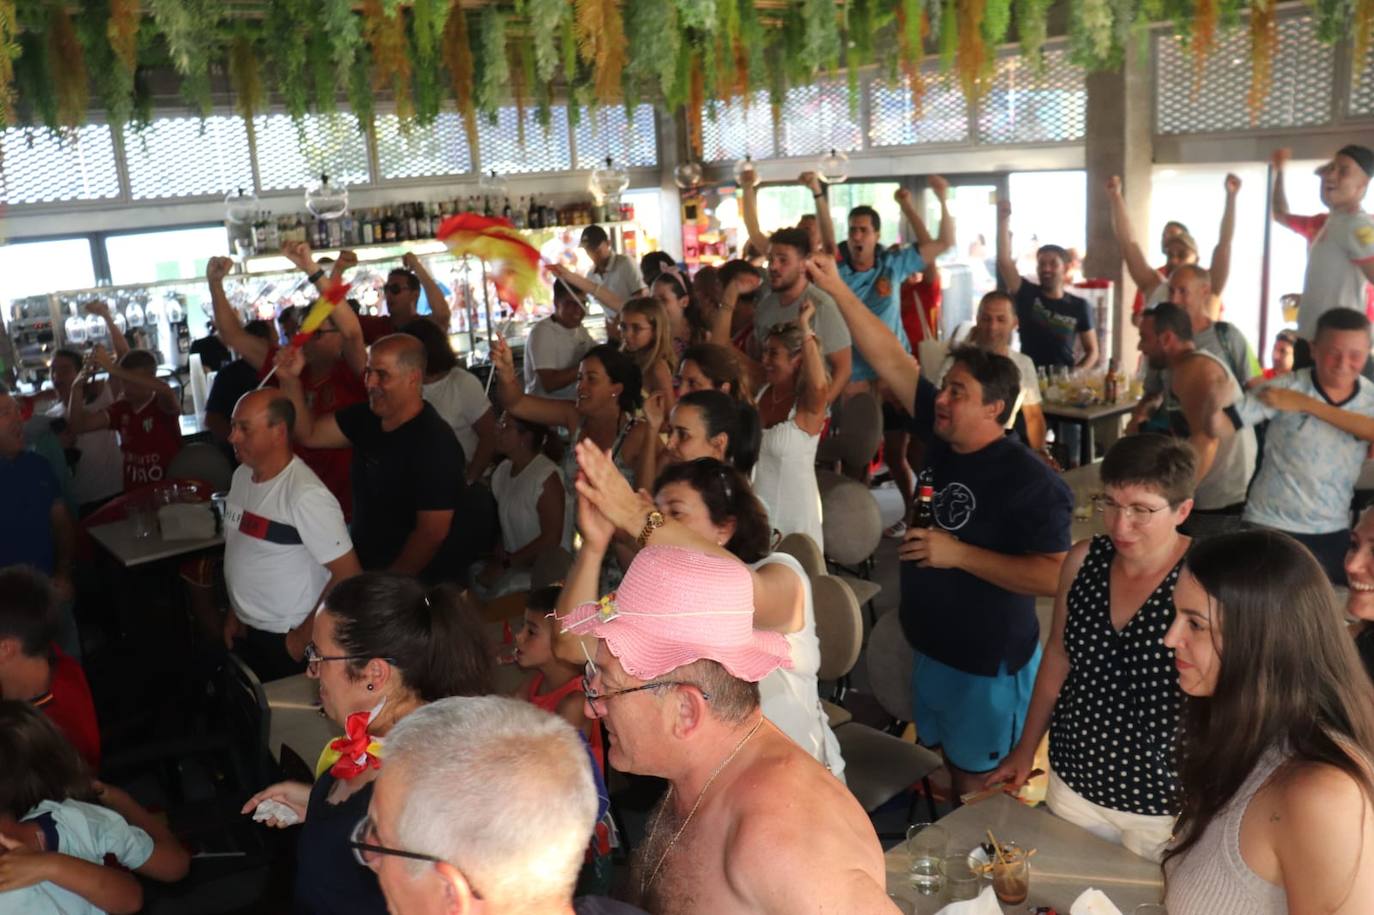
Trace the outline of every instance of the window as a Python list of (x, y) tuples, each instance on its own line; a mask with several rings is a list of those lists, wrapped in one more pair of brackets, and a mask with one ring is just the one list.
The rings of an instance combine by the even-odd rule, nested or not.
[[(1265, 201), (1266, 165), (1257, 163), (1230, 166), (1156, 167), (1153, 173), (1149, 227), (1137, 227), (1137, 236), (1148, 260), (1153, 264), (1163, 263), (1159, 243), (1166, 220), (1181, 219), (1198, 244), (1200, 264), (1211, 266), (1224, 202), (1224, 177), (1229, 170), (1242, 178), (1243, 188), (1237, 199), (1237, 215), (1230, 274), (1222, 294), (1222, 319), (1237, 326), (1266, 365), (1273, 333), (1285, 326), (1278, 300), (1284, 293), (1301, 293), (1307, 260), (1307, 244), (1303, 237), (1276, 224), (1271, 227), (1270, 297), (1267, 306), (1270, 341), (1259, 340), (1262, 257), (1266, 224)], [(1319, 181), (1311, 174), (1319, 162), (1290, 162), (1286, 170), (1286, 191), (1293, 213), (1318, 213), (1326, 211), (1319, 198)]]
[(963, 94), (951, 80), (938, 74), (934, 67), (924, 71), (925, 86), (918, 118), (906, 76), (895, 86), (876, 79), (870, 85), (870, 144), (875, 147), (885, 146), (964, 142), (969, 136), (967, 106)]
[[(860, 205), (867, 205), (878, 211), (881, 223), (880, 244), (886, 246), (898, 242), (902, 218), (900, 207), (893, 196), (900, 186), (897, 182), (864, 182), (831, 185), (828, 195), (837, 243), (845, 240), (848, 232), (848, 214), (851, 209)], [(909, 240), (914, 240), (908, 229)]]
[(165, 280), (202, 277), (209, 257), (227, 253), (226, 231), (221, 225), (129, 234), (111, 235), (105, 239), (105, 248), (110, 268), (112, 282), (116, 285), (157, 282)]
[(83, 237), (9, 244), (0, 246), (0, 301), (7, 302), (23, 297), (48, 293), (61, 289), (87, 288), (96, 285), (89, 241)]
[(119, 196), (119, 185), (111, 129), (105, 125), (88, 125), (77, 130), (72, 138), (60, 139), (40, 128), (17, 128), (4, 131), (0, 138), (3, 149), (3, 167), (0, 171), (0, 201), (9, 205), (111, 199)]
[(1086, 89), (1084, 71), (1070, 63), (1066, 49), (1051, 49), (1044, 52), (1044, 67), (1040, 72), (1018, 56), (1003, 56), (998, 59), (993, 84), (979, 111), (978, 130), (980, 141), (991, 143), (1042, 143), (1081, 140), (1085, 132), (1086, 108)]

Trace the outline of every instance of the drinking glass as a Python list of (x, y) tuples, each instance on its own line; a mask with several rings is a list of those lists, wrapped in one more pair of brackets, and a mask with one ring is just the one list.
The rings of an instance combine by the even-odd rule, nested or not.
[(940, 871), (943, 878), (947, 901), (952, 902), (976, 899), (982, 887), (982, 876), (971, 868), (967, 854), (945, 857), (941, 863)]
[(948, 834), (942, 827), (926, 822), (911, 825), (907, 832), (907, 847), (910, 863), (910, 877), (913, 887), (922, 895), (934, 895), (940, 891), (942, 884), (940, 864), (947, 853), (949, 839)]
[(1014, 843), (1001, 843), (1001, 856), (994, 854), (992, 862), (992, 875), (994, 891), (1000, 901), (1009, 904), (1020, 904), (1025, 902), (1028, 894), (1030, 882), (1030, 871), (1029, 862), (1024, 850)]

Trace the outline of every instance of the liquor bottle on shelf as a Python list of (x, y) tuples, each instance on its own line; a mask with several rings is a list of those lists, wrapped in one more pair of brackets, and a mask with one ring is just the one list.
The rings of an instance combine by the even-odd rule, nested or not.
[(374, 243), (373, 223), (368, 212), (365, 211), (359, 214), (360, 232), (361, 244), (366, 245), (370, 245)]
[(410, 239), (416, 239), (421, 237), (416, 211), (419, 205), (411, 204), (406, 206), (406, 217), (407, 237)]
[(526, 223), (528, 229), (539, 229), (544, 227), (541, 211), (535, 198), (532, 194), (530, 197)]
[(445, 211), (445, 204), (441, 201), (431, 206), (429, 237), (437, 237), (439, 229), (447, 215)]
[(527, 204), (525, 196), (521, 196), (518, 201), (517, 205), (514, 209), (512, 218), (514, 226), (518, 229), (522, 229), (526, 228), (527, 218)]
[(501, 213), (502, 217), (508, 221), (512, 221), (513, 217), (513, 213), (509, 197), (505, 197)]
[(387, 207), (383, 219), (383, 231), (384, 241), (389, 242), (393, 242), (399, 240), (400, 230), (399, 224), (395, 216), (393, 208)]

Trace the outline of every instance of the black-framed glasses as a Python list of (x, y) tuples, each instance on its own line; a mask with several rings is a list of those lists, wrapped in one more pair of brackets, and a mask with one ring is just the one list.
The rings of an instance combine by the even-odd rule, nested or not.
[(1154, 507), (1137, 504), (1122, 505), (1117, 503), (1104, 493), (1092, 496), (1091, 500), (1094, 508), (1099, 513), (1105, 513), (1109, 511), (1122, 513), (1129, 524), (1140, 525), (1146, 523), (1158, 513), (1173, 507), (1169, 504)]
[[(373, 659), (373, 655), (351, 655), (325, 656), (321, 654), (313, 641), (306, 644), (303, 654), (310, 674), (317, 674), (320, 662), (337, 661), (357, 661)], [(395, 663), (393, 658), (379, 658), (389, 663)]]
[(650, 682), (639, 686), (600, 692), (593, 688), (592, 681), (600, 672), (593, 661), (589, 660), (584, 664), (584, 674), (582, 678), (582, 688), (587, 701), (599, 715), (604, 713), (606, 699), (642, 691), (671, 686), (690, 686), (695, 688), (701, 693), (703, 700), (710, 702), (710, 694), (697, 684), (679, 680), (663, 680)]
[[(371, 868), (375, 866), (380, 856), (386, 855), (433, 863), (450, 863), (439, 857), (423, 853), (391, 848), (379, 844), (374, 823), (369, 814), (363, 816), (355, 825), (347, 842), (353, 852), (355, 859), (360, 865)], [(468, 885), (474, 899), (482, 900), (482, 896), (468, 879)]]

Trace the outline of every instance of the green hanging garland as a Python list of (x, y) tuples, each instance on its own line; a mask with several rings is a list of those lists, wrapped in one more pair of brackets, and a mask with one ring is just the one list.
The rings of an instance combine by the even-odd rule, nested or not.
[(570, 19), (570, 6), (566, 0), (526, 0), (525, 9), (529, 20), (535, 77), (538, 83), (549, 83), (554, 79), (558, 68), (560, 55), (559, 40), (561, 31), (566, 30)]
[(371, 51), (365, 44), (360, 43), (356, 51), (356, 66), (351, 70), (348, 85), (349, 104), (355, 119), (359, 132), (365, 136), (375, 135), (375, 110), (371, 71)]
[(475, 98), (477, 111), (485, 116), (490, 124), (497, 124), (498, 110), (511, 78), (506, 46), (506, 16), (492, 4), (482, 9), (479, 27), (478, 53), (476, 59), (477, 80)]
[(172, 64), (182, 78), (181, 94), (203, 120), (210, 114), (212, 107), (210, 72), (210, 61), (219, 59), (223, 41), (221, 26), (225, 9), (221, 0), (147, 0), (154, 22), (165, 41)]
[(836, 8), (833, 0), (802, 0), (801, 13), (804, 23), (804, 52), (813, 70), (824, 65), (832, 74), (838, 66), (842, 45)]
[(49, 78), (47, 41), (43, 32), (25, 31), (18, 36), (21, 50), (15, 62), (15, 84), (18, 102), (17, 116), (20, 123), (30, 125), (41, 124), (54, 136), (60, 137), (57, 101), (53, 86)]
[(442, 104), (441, 76), (437, 41), (427, 32), (433, 25), (433, 20), (423, 21), (418, 4), (414, 9), (417, 15), (412, 18), (408, 38), (409, 49), (414, 59), (413, 80), (414, 118), (418, 126), (430, 126), (436, 121)]
[[(91, 72), (103, 74), (96, 82), (108, 123), (115, 128), (121, 127), (133, 119), (134, 67), (126, 68), (114, 51), (110, 31), (114, 21), (110, 0), (89, 0), (81, 6), (77, 16), (77, 33)], [(134, 43), (134, 60), (137, 53), (137, 30), (132, 36)]]
[(307, 45), (314, 31), (313, 12), (310, 0), (277, 0), (269, 5), (264, 23), (267, 35), (272, 39), (264, 43), (263, 52), (269, 61), (272, 87), (281, 98), (286, 112), (299, 128), (303, 123), (311, 104), (309, 55)]
[[(331, 97), (342, 87), (347, 87), (352, 79), (354, 64), (361, 48), (362, 38), (359, 20), (353, 11), (353, 0), (320, 0), (319, 21), (323, 33), (326, 37), (330, 55), (336, 72)], [(315, 97), (320, 98), (321, 91), (317, 85)]]
[[(650, 82), (658, 87), (667, 100), (674, 98), (674, 86), (682, 45), (682, 34), (678, 27), (676, 6), (656, 0), (625, 0), (624, 15), (628, 56), (626, 69), (628, 77), (638, 81)], [(670, 103), (669, 108), (673, 110), (677, 107)]]
[(1020, 46), (1021, 55), (1030, 65), (1035, 73), (1041, 73), (1044, 69), (1044, 60), (1043, 47), (1047, 37), (1047, 16), (1053, 0), (1015, 0), (1015, 17)]
[(717, 0), (675, 0), (679, 19), (682, 28), (693, 30), (705, 34), (714, 34), (717, 22)]

